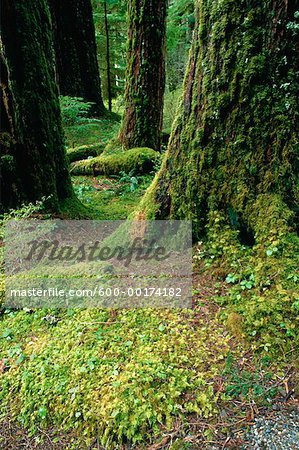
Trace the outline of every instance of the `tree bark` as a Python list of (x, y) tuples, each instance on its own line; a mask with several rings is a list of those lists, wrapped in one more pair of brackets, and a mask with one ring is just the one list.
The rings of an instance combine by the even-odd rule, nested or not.
[(228, 219), (234, 214), (237, 222), (243, 223), (256, 234), (261, 230), (261, 224), (257, 220), (257, 210), (267, 218), (274, 214), (286, 221), (298, 213), (298, 191), (295, 184), (298, 179), (298, 71), (299, 65), (298, 36), (294, 30), (294, 15), (298, 8), (298, 1), (292, 2), (269, 0), (264, 2), (254, 1), (225, 1), (212, 3), (208, 0), (197, 1), (197, 23), (184, 85), (184, 95), (163, 165), (153, 185), (139, 207), (149, 216), (159, 218), (193, 218), (195, 235), (203, 234), (210, 212), (220, 209)]
[(107, 81), (108, 101), (108, 108), (111, 113), (112, 110), (112, 100), (111, 79), (111, 75), (110, 54), (110, 43), (109, 30), (108, 19), (107, 4), (106, 0), (104, 2), (104, 19), (105, 25), (106, 45), (106, 55), (107, 75)]
[(49, 0), (52, 13), (54, 32), (54, 43), (56, 59), (56, 72), (60, 93), (61, 95), (82, 98), (86, 101), (96, 104), (92, 109), (92, 113), (96, 115), (103, 115), (105, 109), (102, 98), (101, 85), (97, 56), (95, 34), (95, 29), (93, 20), (91, 0)]
[(163, 102), (165, 83), (165, 37), (167, 4), (166, 0), (129, 0), (129, 25), (126, 81), (125, 104), (125, 112), (120, 139), (125, 148), (142, 147), (149, 147), (159, 151), (161, 137), (163, 113)]
[(65, 153), (57, 87), (55, 82), (52, 44), (52, 35), (50, 14), (46, 0), (33, 0), (27, 3), (20, 0), (3, 0), (2, 5), (1, 56), (2, 63), (1, 106), (3, 120), (1, 124), (1, 137), (5, 142), (2, 148), (1, 163), (1, 180), (2, 188), (1, 209), (16, 207), (23, 201), (35, 201), (50, 197), (47, 204), (57, 210), (60, 201), (73, 196), (72, 188)]

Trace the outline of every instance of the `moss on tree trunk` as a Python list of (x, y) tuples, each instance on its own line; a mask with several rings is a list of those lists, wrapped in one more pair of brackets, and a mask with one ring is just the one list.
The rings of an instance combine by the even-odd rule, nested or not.
[(49, 0), (53, 19), (55, 52), (56, 58), (56, 72), (60, 93), (65, 96), (80, 97), (87, 101), (96, 103), (92, 111), (95, 115), (102, 115), (105, 111), (102, 98), (100, 77), (97, 56), (94, 21), (93, 21), (91, 0)]
[(165, 29), (167, 4), (166, 0), (129, 0), (129, 27), (125, 105), (125, 112), (122, 129), (120, 135), (120, 139), (125, 148), (142, 147), (149, 147), (159, 151), (162, 127), (163, 103), (165, 80)]
[(286, 222), (298, 212), (298, 136), (298, 71), (299, 67), (298, 34), (295, 25), (298, 2), (227, 0), (217, 2), (202, 0), (197, 2), (197, 23), (184, 85), (184, 92), (179, 115), (174, 125), (168, 149), (162, 168), (140, 206), (141, 210), (151, 217), (162, 218), (172, 217), (193, 219), (197, 235), (202, 233), (211, 211), (221, 210), (233, 226), (243, 224), (257, 235), (265, 227), (272, 212)]
[(60, 201), (68, 198), (73, 195), (64, 146), (57, 88), (54, 75), (54, 57), (52, 49), (52, 36), (50, 14), (46, 0), (34, 0), (27, 2), (20, 0), (2, 0), (2, 27), (1, 36), (3, 48), (1, 48), (4, 75), (1, 85), (1, 92), (2, 96), (1, 107), (5, 119), (2, 124), (1, 135), (5, 142), (1, 157), (2, 208), (15, 207), (19, 205), (21, 201), (34, 201), (39, 200), (43, 197), (51, 197), (48, 204), (57, 209)]

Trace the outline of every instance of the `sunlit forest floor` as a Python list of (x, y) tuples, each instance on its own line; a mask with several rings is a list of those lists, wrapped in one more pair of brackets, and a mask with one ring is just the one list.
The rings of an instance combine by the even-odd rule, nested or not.
[[(282, 357), (277, 358), (276, 349), (283, 345), (283, 339), (276, 342), (265, 334), (263, 339), (255, 339), (254, 332), (249, 340), (244, 330), (242, 316), (230, 309), (229, 302), (256, 291), (251, 258), (252, 248), (248, 245), (233, 246), (226, 235), (220, 233), (208, 242), (200, 242), (194, 248), (193, 309), (179, 310), (153, 310), (149, 309), (127, 310), (46, 310), (0, 311), (1, 328), (0, 335), (0, 436), (0, 448), (9, 449), (23, 448), (34, 449), (168, 449), (177, 450), (207, 448), (246, 448), (246, 430), (258, 415), (270, 416), (277, 407), (282, 410), (295, 408), (297, 403), (292, 394), (299, 389), (294, 365), (288, 362), (292, 348)], [(91, 213), (92, 218), (113, 220), (126, 218), (134, 209), (152, 180), (155, 170), (142, 175), (123, 171), (118, 175), (81, 175), (72, 177), (76, 195)], [(119, 123), (114, 118), (66, 128), (68, 151), (81, 146), (106, 145), (117, 133)], [(222, 247), (231, 255), (228, 259), (223, 257)], [(250, 298), (248, 315), (258, 320), (250, 309)], [(260, 312), (260, 319), (272, 311)], [(290, 265), (285, 268), (292, 274), (294, 268)]]

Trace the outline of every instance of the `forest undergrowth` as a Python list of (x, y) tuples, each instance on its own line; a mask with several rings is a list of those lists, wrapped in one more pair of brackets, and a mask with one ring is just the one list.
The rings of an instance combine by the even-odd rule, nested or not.
[[(242, 448), (245, 431), (259, 414), (271, 414), (276, 403), (293, 406), (299, 393), (298, 366), (298, 319), (299, 301), (296, 295), (298, 256), (294, 252), (299, 237), (293, 234), (278, 236), (273, 231), (273, 239), (264, 249), (252, 242), (245, 242), (239, 231), (232, 230), (222, 217), (216, 213), (210, 216), (205, 238), (194, 246), (193, 308), (183, 310), (156, 310), (152, 309), (106, 310), (30, 310), (14, 311), (3, 307), (0, 311), (1, 330), (0, 337), (0, 427), (3, 431), (0, 445), (7, 449), (26, 444), (27, 448), (112, 449), (168, 449), (177, 450), (215, 447), (220, 448)], [(125, 219), (133, 212), (154, 176), (156, 167), (147, 174), (139, 174), (134, 170), (112, 175), (73, 176), (73, 184), (76, 195), (90, 213), (90, 218), (110, 220)], [(105, 147), (118, 130), (120, 124), (115, 119), (91, 120), (75, 123), (76, 115), (65, 126), (69, 154), (73, 152), (90, 160), (105, 152)], [(10, 218), (45, 217), (40, 204), (28, 206), (3, 217), (2, 226)], [(1, 288), (4, 293), (3, 266)]]

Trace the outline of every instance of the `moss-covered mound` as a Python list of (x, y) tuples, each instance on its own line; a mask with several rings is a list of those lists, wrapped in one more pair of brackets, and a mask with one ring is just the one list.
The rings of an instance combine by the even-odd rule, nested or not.
[(74, 175), (98, 175), (102, 174), (107, 175), (114, 175), (118, 174), (122, 171), (128, 173), (132, 171), (136, 174), (142, 174), (149, 173), (154, 167), (159, 160), (160, 156), (159, 153), (149, 148), (135, 148), (119, 153), (105, 156), (103, 155), (90, 159), (76, 162), (71, 165), (71, 173)]
[(104, 144), (91, 144), (89, 145), (84, 145), (76, 147), (70, 148), (67, 151), (67, 156), (70, 163), (81, 160), (86, 159), (91, 156), (94, 157), (99, 155), (103, 152), (104, 148)]
[[(23, 311), (6, 314), (0, 319), (4, 338), (0, 339), (0, 350), (9, 369), (1, 373), (0, 406), (0, 416), (8, 411), (15, 420), (19, 421), (34, 434), (42, 427), (48, 427), (54, 424), (57, 430), (73, 430), (74, 437), (82, 435), (92, 445), (95, 435), (106, 450), (120, 448), (122, 441), (135, 442), (134, 448), (144, 448), (141, 442), (158, 434), (161, 423), (169, 431), (183, 412), (187, 414), (198, 413), (201, 417), (210, 418), (218, 412), (218, 395), (213, 392), (213, 378), (221, 375), (227, 357), (231, 352), (229, 335), (224, 335), (222, 326), (215, 320), (207, 327), (204, 319), (196, 319), (195, 312), (185, 312), (183, 319), (178, 311), (156, 311), (149, 309), (119, 310), (115, 319), (108, 310), (84, 309), (58, 313), (53, 311), (38, 310), (30, 314)], [(71, 448), (88, 448), (79, 444)], [(194, 327), (194, 319), (198, 320), (198, 325)], [(14, 402), (10, 397), (14, 391)]]

